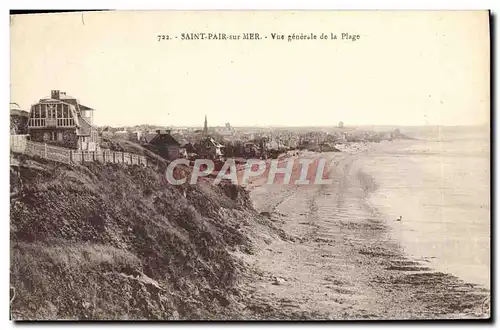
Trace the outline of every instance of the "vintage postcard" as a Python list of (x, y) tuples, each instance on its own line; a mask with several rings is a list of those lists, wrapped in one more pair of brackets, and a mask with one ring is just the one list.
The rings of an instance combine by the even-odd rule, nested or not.
[(10, 65), (10, 314), (12, 320), (411, 320), (490, 319), (491, 278), (490, 143), (490, 13), (486, 11), (110, 11), (10, 15), (11, 60)]

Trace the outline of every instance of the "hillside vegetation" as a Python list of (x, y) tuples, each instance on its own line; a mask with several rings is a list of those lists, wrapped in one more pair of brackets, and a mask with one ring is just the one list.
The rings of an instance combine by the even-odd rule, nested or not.
[(10, 308), (13, 319), (184, 319), (231, 318), (238, 314), (236, 301), (239, 294), (236, 287), (243, 265), (230, 252), (244, 252), (250, 249), (248, 241), (241, 228), (250, 224), (255, 214), (246, 191), (234, 186), (216, 186), (206, 183), (196, 185), (172, 186), (168, 184), (162, 172), (145, 167), (95, 163), (75, 166), (64, 165), (17, 154), (18, 166), (11, 166), (11, 287), (16, 291)]

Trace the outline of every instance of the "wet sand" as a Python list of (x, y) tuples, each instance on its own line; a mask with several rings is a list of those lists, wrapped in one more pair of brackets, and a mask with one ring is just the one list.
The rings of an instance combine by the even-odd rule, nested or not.
[(368, 203), (367, 199), (377, 188), (376, 180), (363, 171), (362, 151), (349, 150), (341, 153), (309, 153), (301, 157), (326, 157), (332, 165), (328, 169), (328, 175), (333, 181), (333, 185), (266, 185), (253, 182), (251, 196), (256, 209), (263, 214), (258, 226), (248, 231), (256, 246), (253, 256), (241, 255), (250, 270), (240, 285), (246, 298), (244, 303), (250, 314), (257, 313), (259, 319), (422, 319), (489, 318), (489, 291), (477, 285), (467, 283), (454, 276), (433, 270), (429, 262), (408, 257), (398, 241), (391, 234), (387, 219), (376, 209)]

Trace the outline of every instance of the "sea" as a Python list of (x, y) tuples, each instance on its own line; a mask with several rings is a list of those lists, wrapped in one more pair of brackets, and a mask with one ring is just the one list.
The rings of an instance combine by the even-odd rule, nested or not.
[[(363, 170), (374, 178), (377, 188), (369, 197), (368, 201), (387, 221), (391, 230), (391, 234), (400, 244), (408, 256), (421, 261), (435, 270), (454, 275), (467, 282), (478, 284), (490, 290), (490, 247), (491, 241), (490, 180), (490, 134), (489, 127), (437, 127), (414, 127), (400, 130), (415, 140), (385, 141), (374, 145), (363, 159)], [(402, 221), (396, 221), (401, 215)]]

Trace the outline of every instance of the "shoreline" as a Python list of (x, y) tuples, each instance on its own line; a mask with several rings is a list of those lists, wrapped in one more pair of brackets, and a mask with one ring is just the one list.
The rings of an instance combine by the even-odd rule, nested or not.
[[(377, 319), (383, 315), (393, 319), (424, 319), (485, 318), (489, 317), (485, 308), (489, 301), (490, 292), (478, 285), (467, 283), (455, 276), (433, 270), (425, 261), (413, 259), (405, 254), (401, 244), (391, 236), (388, 220), (367, 202), (367, 198), (376, 188), (375, 179), (364, 172), (357, 152), (347, 153), (328, 153), (335, 165), (330, 170), (330, 175), (336, 183), (330, 187), (312, 186), (276, 186), (250, 190), (251, 198), (257, 210), (266, 216), (272, 227), (280, 230), (285, 234), (278, 237), (264, 228), (253, 230), (252, 234), (258, 247), (255, 256), (242, 258), (252, 269), (257, 270), (257, 275), (251, 275), (242, 287), (248, 294), (247, 307), (253, 310), (262, 310), (261, 316), (268, 318), (290, 317), (312, 319)], [(272, 284), (275, 277), (283, 279), (281, 285)]]
[[(475, 284), (490, 290), (489, 265), (481, 261), (474, 262), (475, 258), (485, 258), (484, 250), (476, 250), (475, 246), (482, 247), (486, 244), (484, 237), (491, 232), (487, 223), (474, 221), (476, 217), (483, 219), (486, 215), (482, 213), (469, 212), (461, 214), (464, 210), (455, 208), (455, 204), (450, 205), (450, 200), (446, 198), (440, 203), (432, 204), (439, 195), (432, 182), (436, 179), (432, 172), (428, 173), (427, 163), (432, 161), (428, 152), (421, 155), (414, 150), (427, 149), (427, 143), (407, 141), (408, 143), (391, 145), (373, 150), (362, 159), (364, 171), (375, 177), (380, 188), (368, 197), (368, 203), (379, 210), (387, 220), (393, 238), (398, 240), (407, 254), (413, 258), (421, 260), (437, 271), (451, 274), (467, 282)], [(445, 193), (459, 196), (455, 203), (464, 203), (474, 208), (475, 199), (461, 193), (464, 188), (452, 177), (454, 186), (444, 186)], [(456, 250), (456, 244), (467, 246), (474, 252)], [(395, 155), (412, 158), (409, 162), (398, 160)], [(400, 215), (405, 216), (402, 222), (394, 221)], [(412, 177), (404, 177), (407, 172), (412, 172)], [(454, 171), (460, 171), (464, 168), (457, 166)], [(396, 192), (391, 187), (395, 185), (399, 186)], [(447, 165), (451, 166), (448, 159)]]

